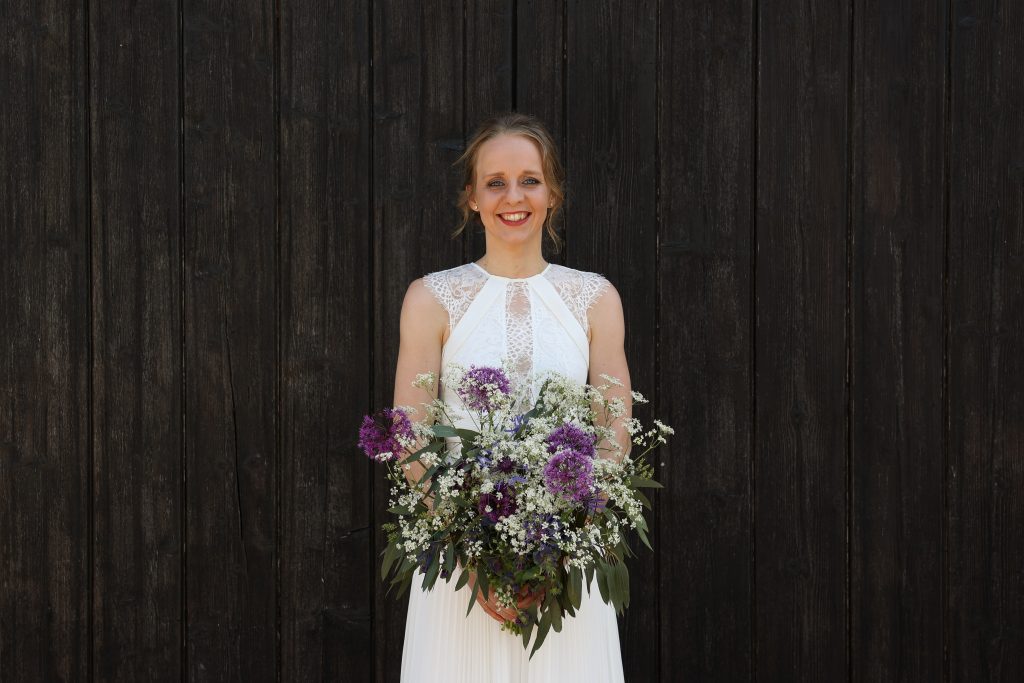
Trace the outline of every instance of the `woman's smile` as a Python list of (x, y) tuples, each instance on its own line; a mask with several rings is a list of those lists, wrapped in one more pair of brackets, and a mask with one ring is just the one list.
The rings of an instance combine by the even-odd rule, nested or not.
[(526, 211), (521, 211), (517, 212), (507, 212), (497, 214), (498, 218), (506, 225), (513, 227), (521, 226), (526, 223), (531, 213)]

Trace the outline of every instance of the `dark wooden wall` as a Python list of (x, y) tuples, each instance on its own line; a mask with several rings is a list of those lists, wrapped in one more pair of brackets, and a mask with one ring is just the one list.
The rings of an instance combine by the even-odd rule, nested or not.
[(98, 1), (6, 0), (0, 3), (0, 326), (0, 681), (397, 681), (406, 603), (384, 598), (378, 572), (387, 482), (353, 446), (360, 415), (391, 402), (401, 299), (411, 279), (482, 255), (479, 234), (451, 240), (457, 179), (450, 166), (477, 122), (491, 111), (515, 108), (542, 116), (560, 141), (570, 178), (565, 250), (550, 259), (608, 275), (624, 297), (632, 378), (678, 435), (657, 458), (667, 488), (655, 497), (653, 553), (632, 566), (633, 602), (619, 629), (629, 681), (1020, 681), (1024, 671), (1024, 3), (992, 0), (805, 2), (625, 0)]

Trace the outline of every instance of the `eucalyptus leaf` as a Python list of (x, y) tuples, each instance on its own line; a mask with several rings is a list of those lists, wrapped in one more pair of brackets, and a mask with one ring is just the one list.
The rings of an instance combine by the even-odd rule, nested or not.
[(464, 568), (456, 584), (455, 589), (457, 591), (459, 590), (468, 583), (469, 575), (469, 570), (465, 569)]
[(627, 479), (627, 483), (634, 487), (660, 488), (664, 488), (663, 485), (653, 480), (638, 476), (639, 475), (630, 475)]
[(578, 610), (581, 606), (582, 598), (582, 570), (578, 567), (573, 567), (569, 575), (569, 580), (567, 583), (567, 591), (571, 605)]
[(551, 611), (549, 610), (543, 614), (539, 624), (537, 636), (529, 656), (531, 660), (533, 655), (540, 647), (543, 643), (551, 627)]
[(610, 599), (609, 587), (607, 577), (607, 564), (601, 563), (597, 568), (597, 581), (601, 597), (604, 602), (609, 603)]
[(437, 424), (431, 426), (431, 429), (435, 436), (442, 437), (457, 437), (458, 435), (455, 428), (449, 425)]

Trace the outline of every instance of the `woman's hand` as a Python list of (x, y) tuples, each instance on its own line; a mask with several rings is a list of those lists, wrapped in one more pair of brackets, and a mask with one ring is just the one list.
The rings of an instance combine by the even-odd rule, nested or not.
[[(487, 614), (500, 623), (507, 621), (514, 621), (518, 615), (514, 610), (500, 606), (496, 600), (493, 588), (489, 587), (486, 597), (481, 590), (477, 592), (476, 601), (484, 610)], [(537, 593), (532, 592), (525, 585), (520, 591), (517, 597), (517, 604), (521, 611), (544, 599), (545, 591)], [(476, 580), (476, 573), (469, 569), (469, 580), (468, 585), (471, 590)]]

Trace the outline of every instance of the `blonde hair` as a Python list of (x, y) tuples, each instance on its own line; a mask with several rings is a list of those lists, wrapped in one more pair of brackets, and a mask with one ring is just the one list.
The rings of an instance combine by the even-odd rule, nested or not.
[[(470, 191), (465, 186), (475, 187), (476, 162), (479, 150), (484, 143), (501, 135), (518, 135), (529, 139), (538, 147), (542, 162), (542, 171), (554, 204), (547, 213), (544, 226), (557, 252), (561, 249), (561, 240), (557, 234), (554, 221), (560, 213), (565, 200), (564, 171), (558, 156), (558, 151), (551, 135), (544, 124), (534, 116), (517, 112), (509, 112), (494, 116), (486, 120), (478, 127), (463, 153), (454, 164), (462, 166), (462, 182), (457, 203), (462, 216), (461, 222), (453, 233), (453, 238), (462, 233), (475, 213), (469, 207)], [(476, 216), (478, 224), (480, 219)]]

